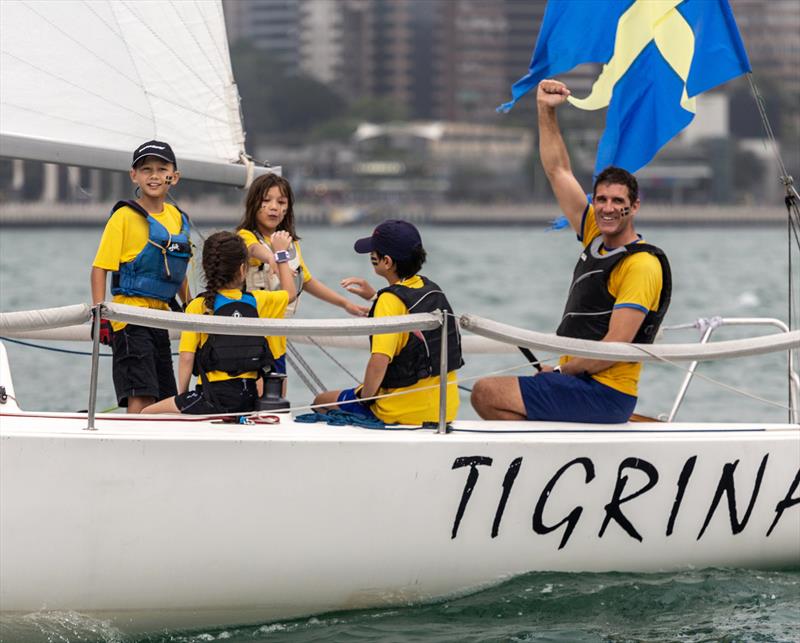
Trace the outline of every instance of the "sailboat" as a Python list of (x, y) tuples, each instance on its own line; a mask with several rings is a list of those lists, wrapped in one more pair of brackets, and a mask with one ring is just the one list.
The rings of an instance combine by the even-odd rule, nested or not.
[[(96, 412), (98, 344), (94, 343), (87, 413), (28, 411), (18, 405), (6, 349), (0, 342), (0, 619), (37, 612), (69, 610), (109, 620), (125, 632), (255, 623), (328, 611), (425, 601), (476, 590), (530, 571), (653, 571), (715, 566), (778, 568), (800, 567), (800, 382), (792, 355), (800, 345), (800, 332), (771, 319), (778, 332), (745, 339), (691, 344), (628, 345), (577, 340), (521, 329), (466, 313), (460, 319), (467, 352), (489, 354), (519, 347), (610, 359), (688, 364), (686, 386), (698, 361), (781, 351), (788, 354), (789, 415), (784, 423), (706, 423), (650, 420), (622, 425), (468, 421), (383, 429), (300, 423), (286, 410), (253, 414), (234, 424), (225, 417), (129, 416)], [(126, 168), (128, 150), (156, 134), (180, 148), (184, 177), (244, 183), (257, 169), (246, 155), (219, 3), (7, 2), (0, 4), (3, 86), (1, 139), (3, 155), (100, 167)], [(371, 333), (443, 328), (443, 317), (432, 313), (374, 320), (188, 320), (185, 315), (105, 303), (94, 316), (170, 329), (234, 334), (279, 335), (342, 346)], [(80, 304), (52, 309), (0, 313), (2, 336), (88, 339), (92, 308)], [(68, 23), (99, 35), (96, 47), (69, 35)], [(81, 82), (57, 83), (58, 65), (80, 70)], [(142, 91), (139, 98), (99, 89), (128, 83)], [(185, 62), (198, 50), (207, 58), (208, 69)], [(153, 120), (132, 123), (131, 112)]]

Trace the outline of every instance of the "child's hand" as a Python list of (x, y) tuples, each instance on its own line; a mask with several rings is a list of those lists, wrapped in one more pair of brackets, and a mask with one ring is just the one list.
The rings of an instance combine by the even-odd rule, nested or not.
[(364, 317), (369, 314), (370, 308), (365, 306), (358, 305), (351, 302), (348, 302), (345, 307), (345, 311), (350, 314), (354, 316), (360, 317)]
[(277, 274), (277, 264), (275, 260), (274, 253), (264, 246), (262, 244), (261, 248), (267, 256), (266, 260), (262, 262), (267, 265), (266, 266), (269, 272), (273, 274)]
[(291, 246), (292, 242), (292, 238), (289, 232), (284, 230), (273, 232), (270, 238), (270, 243), (274, 251), (287, 251)]
[(344, 278), (340, 283), (340, 285), (350, 292), (359, 296), (366, 300), (370, 300), (375, 296), (376, 292), (374, 289), (365, 279), (356, 277)]

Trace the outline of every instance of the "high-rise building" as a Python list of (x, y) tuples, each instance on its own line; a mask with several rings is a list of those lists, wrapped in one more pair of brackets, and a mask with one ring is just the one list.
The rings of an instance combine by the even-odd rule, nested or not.
[(760, 78), (770, 79), (785, 92), (793, 98), (795, 106), (800, 95), (800, 3), (796, 0), (732, 0), (731, 5), (744, 42), (756, 80)]
[(282, 64), (287, 74), (302, 72), (328, 85), (349, 100), (364, 97), (391, 98), (410, 112), (413, 101), (412, 74), (415, 47), (412, 41), (412, 7), (424, 8), (438, 4), (413, 0), (223, 0), (230, 42), (245, 40), (275, 55), (276, 63)]
[(441, 14), (440, 41), (442, 45), (439, 51), (438, 82), (435, 89), (438, 118), (451, 121), (471, 121), (484, 122), (496, 120), (495, 106), (507, 95), (506, 47), (508, 24), (504, 9), (504, 3), (489, 3), (471, 0), (455, 0), (443, 4)]
[[(325, 83), (350, 100), (362, 97), (391, 98), (413, 118), (494, 122), (496, 105), (508, 100), (510, 85), (526, 73), (546, 7), (545, 0), (332, 0), (223, 0), (230, 41), (246, 40), (272, 53), (288, 74), (301, 71)], [(730, 0), (757, 77), (773, 80), (791, 97), (800, 95), (800, 0)], [(599, 72), (599, 64), (585, 64), (562, 76), (577, 95), (587, 95)], [(526, 99), (514, 111), (532, 109), (532, 100)]]
[(300, 66), (304, 73), (332, 87), (339, 79), (339, 75), (344, 53), (343, 48), (345, 44), (341, 36), (344, 17), (343, 5), (329, 0), (304, 0), (300, 6), (300, 51), (301, 55)]
[(272, 54), (276, 65), (282, 65), (287, 74), (296, 73), (301, 67), (301, 34), (306, 31), (306, 26), (301, 23), (301, 0), (224, 0), (223, 4), (229, 41), (234, 44), (240, 41), (246, 41)]

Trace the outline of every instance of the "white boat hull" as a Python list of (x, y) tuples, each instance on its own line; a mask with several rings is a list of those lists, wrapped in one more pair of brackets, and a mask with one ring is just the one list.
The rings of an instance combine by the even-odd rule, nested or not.
[(457, 431), (443, 436), (428, 430), (386, 431), (299, 424), (285, 418), (275, 426), (99, 417), (97, 431), (85, 431), (86, 416), (17, 413), (0, 415), (0, 605), (5, 614), (52, 610), (72, 610), (104, 618), (126, 631), (261, 622), (326, 611), (415, 602), (473, 590), (529, 571), (653, 571), (712, 566), (775, 568), (800, 567), (800, 429), (797, 425), (635, 424), (602, 428), (568, 424), (456, 422)]

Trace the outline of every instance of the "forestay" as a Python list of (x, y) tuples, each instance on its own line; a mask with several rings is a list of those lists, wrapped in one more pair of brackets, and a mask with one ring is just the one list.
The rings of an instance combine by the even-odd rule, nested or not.
[(120, 170), (129, 165), (133, 148), (150, 139), (167, 140), (177, 152), (181, 172), (188, 178), (244, 185), (247, 169), (240, 162), (244, 154), (244, 135), (240, 116), (238, 92), (233, 77), (221, 3), (217, 1), (189, 2), (178, 0), (137, 2), (113, 0), (74, 1), (70, 0), (4, 0), (0, 5), (0, 72), (3, 82), (0, 110), (0, 140), (3, 156)]

